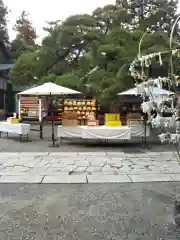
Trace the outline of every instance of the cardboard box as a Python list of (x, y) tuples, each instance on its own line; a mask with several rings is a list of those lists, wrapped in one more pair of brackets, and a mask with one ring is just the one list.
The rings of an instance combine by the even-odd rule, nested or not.
[(77, 119), (75, 120), (63, 119), (62, 122), (62, 126), (67, 127), (77, 127), (78, 125), (78, 120)]
[(132, 127), (138, 127), (144, 125), (143, 121), (140, 119), (141, 120), (137, 119), (131, 120), (133, 119), (129, 120), (127, 120), (127, 126)]
[(63, 112), (62, 115), (62, 119), (73, 120), (77, 119), (77, 113), (75, 112)]
[(140, 120), (141, 120), (141, 113), (136, 113), (130, 112), (128, 113), (127, 114), (127, 120), (135, 120), (133, 119), (137, 120), (135, 119)]
[(11, 117), (7, 119), (7, 122), (11, 124), (19, 124), (19, 119), (17, 119), (12, 117)]

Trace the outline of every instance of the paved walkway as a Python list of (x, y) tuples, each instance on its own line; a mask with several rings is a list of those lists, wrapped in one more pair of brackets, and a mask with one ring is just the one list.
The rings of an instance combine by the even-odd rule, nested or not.
[(8, 182), (10, 183), (14, 182), (19, 183), (94, 183), (117, 182), (139, 182), (174, 181), (180, 181), (180, 166), (175, 157), (173, 152), (165, 152), (161, 153), (151, 152), (132, 154), (117, 152), (63, 152), (55, 153), (47, 152), (33, 153), (24, 152), (20, 153), (0, 153), (0, 183)]

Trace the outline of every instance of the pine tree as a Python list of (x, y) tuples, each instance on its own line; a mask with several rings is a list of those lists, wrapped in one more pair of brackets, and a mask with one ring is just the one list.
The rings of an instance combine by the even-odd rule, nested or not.
[(6, 18), (8, 13), (7, 9), (2, 0), (0, 0), (0, 63), (7, 63), (11, 62), (11, 58), (9, 48), (9, 39), (7, 27), (7, 20)]
[(31, 22), (28, 17), (29, 17), (28, 13), (25, 11), (24, 10), (21, 14), (14, 27), (14, 29), (17, 33), (17, 37), (15, 38), (22, 40), (29, 45), (34, 45), (37, 37), (35, 28), (33, 27)]
[(154, 30), (158, 30), (170, 33), (171, 28), (177, 16), (177, 12), (178, 0), (134, 0), (116, 0), (116, 4), (120, 5), (126, 8), (131, 14), (133, 18), (132, 19), (132, 26), (136, 28), (137, 27), (144, 30), (148, 28), (150, 28)]
[(14, 27), (14, 31), (15, 30), (17, 34), (15, 39), (12, 41), (11, 48), (12, 55), (15, 59), (21, 55), (23, 53), (27, 51), (32, 51), (36, 49), (36, 45), (35, 41), (37, 37), (35, 28), (33, 26), (30, 20), (29, 21), (29, 16), (27, 12), (23, 11), (20, 16), (16, 21), (16, 23)]
[(0, 41), (6, 43), (8, 43), (9, 40), (7, 28), (7, 22), (6, 18), (8, 13), (7, 9), (4, 4), (2, 0), (0, 0)]

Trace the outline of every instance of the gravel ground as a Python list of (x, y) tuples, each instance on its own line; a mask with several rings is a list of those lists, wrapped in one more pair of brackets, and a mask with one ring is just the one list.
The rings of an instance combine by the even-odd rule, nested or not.
[(132, 184), (107, 184), (85, 185), (81, 184), (67, 185), (26, 185), (0, 184), (0, 240), (54, 240), (97, 240), (99, 239), (108, 240), (176, 240), (180, 239), (180, 229), (174, 225), (172, 214), (173, 210), (173, 199), (176, 194), (180, 192), (180, 186), (176, 183), (150, 183)]
[[(0, 152), (44, 152), (42, 151), (51, 152), (70, 152), (68, 151), (75, 152), (81, 152), (112, 151), (135, 152), (144, 152), (145, 150), (143, 144), (141, 143), (141, 139), (136, 139), (129, 141), (125, 144), (123, 141), (114, 143), (103, 143), (103, 144), (98, 141), (93, 141), (75, 140), (64, 140), (62, 145), (56, 148), (48, 147), (51, 143), (51, 126), (44, 126), (44, 139), (42, 140), (39, 139), (39, 132), (32, 131), (29, 135), (29, 141), (25, 140), (20, 143), (19, 136), (10, 134), (7, 139), (6, 136), (0, 139)], [(164, 149), (167, 151), (171, 151), (173, 146), (162, 144), (160, 142), (155, 135), (154, 132), (148, 140), (148, 147), (154, 152), (164, 151)], [(38, 125), (32, 125), (31, 128), (34, 129), (38, 129)], [(55, 133), (58, 131), (55, 129)]]

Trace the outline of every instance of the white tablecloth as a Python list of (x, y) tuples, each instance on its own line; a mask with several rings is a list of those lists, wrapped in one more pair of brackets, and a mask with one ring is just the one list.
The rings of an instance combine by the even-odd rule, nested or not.
[(130, 128), (125, 126), (119, 127), (110, 127), (102, 126), (94, 127), (84, 126), (72, 127), (68, 127), (58, 126), (58, 131), (57, 135), (58, 137), (71, 138), (76, 138), (95, 139), (112, 139), (129, 140), (131, 137), (131, 133)]
[[(131, 136), (134, 137), (144, 137), (145, 135), (145, 128), (142, 124), (142, 126), (138, 126), (134, 127), (133, 126), (129, 127), (131, 128)], [(150, 135), (150, 127), (148, 126), (146, 126), (146, 137), (149, 137)]]
[[(68, 127), (58, 126), (58, 131), (57, 135), (60, 139), (60, 137), (69, 138), (82, 138), (82, 132), (87, 132), (87, 128), (89, 129), (90, 127), (83, 126), (73, 127)], [(131, 126), (130, 131), (131, 129), (131, 137), (144, 137), (145, 134), (144, 133), (145, 129), (143, 125), (141, 126)], [(101, 126), (99, 127), (92, 127), (90, 128), (95, 130), (92, 132), (97, 132), (97, 128), (101, 128), (101, 132), (103, 127), (104, 127), (104, 131), (110, 128), (110, 127)], [(124, 130), (125, 132), (125, 127), (114, 127), (115, 131), (120, 131), (121, 135), (122, 134)], [(150, 136), (150, 129), (148, 125), (146, 128), (147, 132), (146, 133), (147, 138), (148, 137)], [(86, 130), (81, 130), (84, 128), (86, 128)], [(90, 130), (91, 132), (93, 131), (91, 130)], [(112, 129), (111, 127), (111, 129), (110, 132)], [(121, 129), (124, 128), (123, 130)], [(110, 139), (112, 139), (111, 137)], [(125, 139), (127, 139), (126, 137)], [(120, 129), (122, 130), (119, 130)], [(109, 134), (109, 131), (108, 132)], [(121, 136), (122, 138), (122, 135)], [(91, 137), (92, 139), (92, 136)]]
[(82, 129), (82, 138), (85, 139), (112, 139), (127, 140), (131, 139), (131, 132), (130, 128), (126, 126), (118, 127), (108, 127), (104, 126), (94, 127), (83, 126)]
[(57, 137), (62, 138), (81, 138), (82, 136), (81, 126), (75, 127), (70, 127), (58, 126), (58, 128)]
[[(145, 128), (144, 124), (142, 120), (130, 120), (129, 122), (129, 126), (131, 129), (131, 136), (134, 137), (144, 137), (145, 135)], [(149, 137), (150, 135), (150, 130), (149, 126), (146, 126), (146, 137)]]
[(15, 134), (24, 135), (28, 134), (30, 131), (30, 124), (25, 124), (21, 123), (17, 124), (13, 124), (5, 122), (0, 122), (0, 132), (15, 133)]

